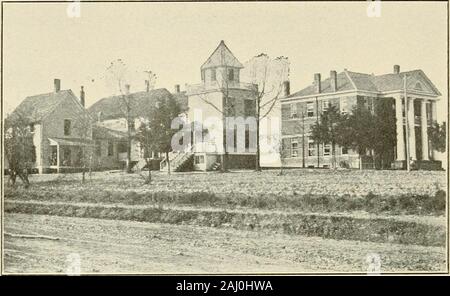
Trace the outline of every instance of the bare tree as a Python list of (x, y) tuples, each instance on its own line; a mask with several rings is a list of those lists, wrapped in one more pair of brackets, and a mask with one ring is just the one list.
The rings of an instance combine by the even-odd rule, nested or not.
[(93, 121), (91, 117), (85, 112), (78, 115), (74, 125), (74, 129), (77, 130), (79, 138), (81, 139), (82, 144), (80, 148), (78, 157), (80, 162), (79, 164), (82, 169), (82, 184), (86, 183), (86, 172), (87, 168), (91, 177), (92, 167), (93, 150), (92, 137), (92, 129)]
[[(131, 149), (134, 130), (135, 118), (135, 114), (133, 113), (138, 106), (135, 106), (130, 93), (130, 84), (131, 76), (134, 72), (130, 71), (125, 63), (120, 58), (114, 61), (107, 67), (106, 72), (107, 81), (118, 91), (121, 102), (118, 107), (121, 111), (126, 121), (127, 129), (127, 165), (126, 170), (128, 173), (132, 173), (131, 154)], [(148, 91), (153, 88), (156, 80), (156, 75), (151, 71), (147, 70), (142, 72), (146, 74), (146, 86)]]
[(260, 162), (260, 156), (261, 152), (260, 141), (260, 122), (271, 113), (281, 97), (282, 97), (283, 83), (289, 79), (289, 61), (287, 57), (280, 56), (272, 60), (267, 54), (262, 53), (253, 58), (245, 64), (243, 75), (249, 82), (257, 86), (254, 89), (254, 93), (256, 108), (256, 161), (255, 166), (257, 171), (261, 171)]
[(35, 148), (33, 144), (33, 140), (31, 130), (32, 122), (30, 122), (26, 116), (17, 111), (5, 120), (4, 132), (5, 130), (4, 139), (4, 147), (5, 155), (7, 159), (9, 167), (10, 181), (12, 185), (15, 185), (17, 175), (21, 179), (26, 189), (30, 184), (28, 177), (28, 172), (36, 159)]

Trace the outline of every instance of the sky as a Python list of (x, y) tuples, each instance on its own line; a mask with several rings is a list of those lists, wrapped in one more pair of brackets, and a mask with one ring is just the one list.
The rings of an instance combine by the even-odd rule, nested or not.
[(358, 72), (379, 74), (392, 73), (394, 64), (399, 64), (402, 71), (422, 69), (443, 95), (438, 105), (438, 120), (447, 119), (447, 2), (416, 2), (386, 3), (381, 1), (380, 17), (369, 17), (367, 13), (369, 2), (338, 2), (229, 3), (80, 3), (80, 17), (69, 17), (67, 13), (68, 3), (4, 3), (3, 70), (3, 104), (5, 114), (10, 112), (27, 96), (53, 91), (53, 78), (59, 78), (63, 89), (72, 89), (77, 96), (81, 85), (85, 87), (87, 107), (103, 97), (111, 95), (115, 92), (105, 78), (106, 69), (114, 59), (122, 59), (138, 78), (130, 84), (132, 92), (144, 90), (144, 70), (151, 70), (157, 74), (156, 88), (164, 87), (172, 91), (175, 84), (186, 85), (200, 82), (200, 67), (220, 42), (224, 41), (238, 59), (243, 63), (262, 52), (272, 57), (287, 56), (291, 63), (290, 71), (291, 93), (299, 90), (312, 83), (314, 73), (322, 73), (322, 77), (328, 77), (330, 70), (342, 71), (346, 69)]

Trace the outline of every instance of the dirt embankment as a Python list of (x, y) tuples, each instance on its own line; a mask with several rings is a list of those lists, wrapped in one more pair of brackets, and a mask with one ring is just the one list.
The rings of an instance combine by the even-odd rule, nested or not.
[(424, 223), (384, 217), (357, 217), (349, 215), (316, 214), (306, 213), (290, 213), (229, 210), (190, 208), (115, 205), (97, 204), (86, 204), (10, 201), (5, 201), (5, 211), (11, 213), (19, 213), (107, 219), (161, 223), (180, 224), (215, 227), (229, 227), (242, 230), (252, 230), (269, 231), (273, 233), (284, 233), (293, 235), (316, 236), (326, 238), (388, 243), (413, 244), (427, 246), (445, 246), (446, 230), (444, 225), (433, 223)]

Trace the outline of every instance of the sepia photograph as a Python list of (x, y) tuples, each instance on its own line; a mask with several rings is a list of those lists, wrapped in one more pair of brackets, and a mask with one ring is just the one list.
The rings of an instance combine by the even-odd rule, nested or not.
[[(2, 1), (1, 72), (2, 140), (1, 273), (5, 275), (449, 275), (448, 234), (448, 134), (449, 44), (448, 1), (357, 1), (201, 2), (189, 1)], [(270, 281), (206, 283), (177, 282), (176, 291), (236, 291), (274, 290)]]

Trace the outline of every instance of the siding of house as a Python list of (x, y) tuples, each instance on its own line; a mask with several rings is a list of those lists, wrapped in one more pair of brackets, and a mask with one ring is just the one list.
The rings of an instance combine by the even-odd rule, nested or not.
[[(48, 167), (50, 164), (51, 150), (50, 143), (48, 139), (53, 137), (60, 138), (79, 138), (83, 136), (78, 126), (86, 126), (86, 124), (82, 118), (87, 115), (86, 111), (78, 104), (73, 99), (65, 98), (63, 103), (58, 105), (55, 110), (43, 119), (41, 130), (41, 152), (40, 159), (43, 167)], [(68, 136), (64, 136), (64, 119), (71, 119), (71, 134)], [(89, 139), (92, 139), (92, 128), (89, 126)], [(75, 156), (73, 152), (71, 156), (73, 160)]]

